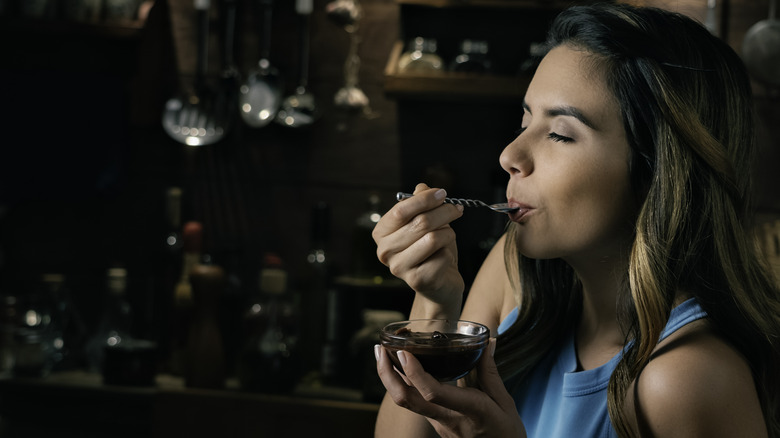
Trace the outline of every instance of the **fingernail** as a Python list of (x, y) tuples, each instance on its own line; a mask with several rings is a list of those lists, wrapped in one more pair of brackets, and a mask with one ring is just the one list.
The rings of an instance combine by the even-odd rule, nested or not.
[(443, 189), (438, 189), (440, 190), (436, 191), (434, 195), (435, 199), (439, 200), (443, 200), (446, 196), (447, 194), (445, 190)]
[(457, 209), (461, 212), (465, 211), (464, 210), (464, 206), (462, 205), (459, 204), (455, 205)]
[(402, 367), (405, 367), (406, 363), (407, 362), (403, 351), (401, 350), (400, 349), (397, 353), (397, 357), (398, 357)]
[(493, 357), (495, 352), (496, 346), (496, 340), (495, 338), (491, 338), (489, 342), (489, 352), (491, 357)]
[(376, 344), (374, 346), (374, 353), (376, 361), (379, 361), (380, 357), (380, 345)]

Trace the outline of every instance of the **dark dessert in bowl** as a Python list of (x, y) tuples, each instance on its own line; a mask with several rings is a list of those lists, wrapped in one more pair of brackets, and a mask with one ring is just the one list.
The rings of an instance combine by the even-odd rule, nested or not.
[(391, 359), (399, 371), (404, 372), (396, 354), (398, 350), (403, 350), (415, 355), (425, 370), (439, 381), (450, 381), (459, 379), (473, 369), (489, 342), (490, 332), (486, 326), (474, 322), (446, 320), (411, 320), (392, 323), (384, 327), (380, 334), (380, 342), (389, 351)]

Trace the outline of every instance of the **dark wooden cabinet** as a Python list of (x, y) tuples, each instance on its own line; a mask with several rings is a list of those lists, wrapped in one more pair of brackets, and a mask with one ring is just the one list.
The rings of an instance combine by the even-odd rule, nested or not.
[(77, 372), (66, 372), (39, 379), (0, 379), (0, 436), (11, 438), (31, 436), (55, 436), (89, 438), (188, 437), (193, 438), (230, 437), (234, 438), (283, 436), (288, 437), (316, 437), (335, 438), (372, 436), (378, 408), (378, 404), (300, 397), (268, 395), (241, 392), (236, 389), (216, 390), (187, 389), (180, 379), (158, 375), (156, 386), (140, 388), (103, 385), (99, 375)]

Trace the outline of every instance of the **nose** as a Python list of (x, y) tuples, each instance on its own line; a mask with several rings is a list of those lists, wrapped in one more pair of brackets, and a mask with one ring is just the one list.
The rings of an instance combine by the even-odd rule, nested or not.
[(521, 140), (521, 135), (514, 139), (511, 143), (504, 148), (499, 158), (500, 165), (511, 177), (518, 175), (527, 176), (531, 174), (533, 170), (533, 161), (529, 150), (526, 144), (527, 140)]

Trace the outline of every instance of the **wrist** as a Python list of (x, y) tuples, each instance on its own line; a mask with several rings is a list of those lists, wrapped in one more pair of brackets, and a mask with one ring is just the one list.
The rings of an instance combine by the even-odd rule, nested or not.
[(435, 301), (425, 296), (418, 293), (415, 296), (409, 319), (459, 319), (462, 308), (462, 292), (450, 294), (446, 302)]

